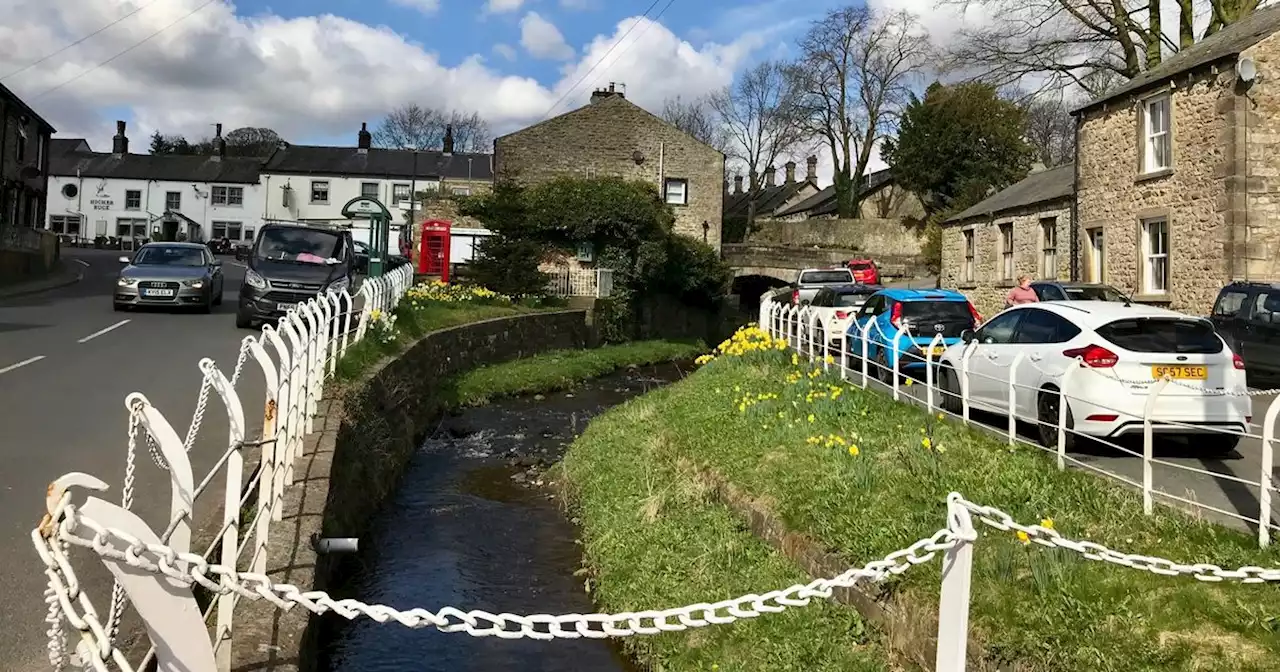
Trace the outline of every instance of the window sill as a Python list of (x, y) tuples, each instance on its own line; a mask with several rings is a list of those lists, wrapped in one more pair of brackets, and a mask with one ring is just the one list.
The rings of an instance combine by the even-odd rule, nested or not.
[(1136, 294), (1131, 297), (1134, 301), (1145, 304), (1149, 303), (1166, 304), (1172, 303), (1173, 299), (1169, 294)]
[(1171, 176), (1174, 174), (1174, 169), (1171, 167), (1163, 169), (1140, 174), (1135, 179), (1135, 183), (1141, 183), (1155, 180)]
[(994, 285), (995, 287), (1000, 288), (1012, 288), (1017, 286), (1013, 280), (1006, 280), (998, 280)]
[(958, 283), (956, 286), (957, 289), (965, 290), (966, 289), (977, 289), (978, 287), (977, 282), (967, 281), (969, 282)]

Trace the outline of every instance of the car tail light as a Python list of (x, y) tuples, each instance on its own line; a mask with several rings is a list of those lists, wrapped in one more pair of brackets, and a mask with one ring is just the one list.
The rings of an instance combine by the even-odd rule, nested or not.
[(1232, 355), (1234, 368), (1238, 370), (1245, 370), (1246, 366), (1244, 360), (1237, 354), (1233, 353)]
[(835, 314), (836, 318), (841, 320), (849, 318), (849, 313), (845, 311), (836, 311)]
[(1086, 418), (1087, 421), (1114, 422), (1118, 417), (1118, 415), (1114, 414), (1093, 414)]
[(1085, 366), (1092, 368), (1112, 368), (1118, 363), (1118, 355), (1103, 347), (1095, 345), (1090, 345), (1082, 348), (1064, 350), (1063, 355), (1071, 359), (1081, 358)]
[(792, 298), (793, 305), (799, 305), (799, 294), (800, 294), (798, 289), (794, 290), (793, 289)]
[(982, 318), (980, 314), (976, 309), (970, 301), (967, 305), (974, 320), (975, 327), (980, 326), (982, 322)]
[(902, 304), (898, 302), (895, 302), (892, 308), (890, 322), (896, 328), (901, 328), (902, 318)]

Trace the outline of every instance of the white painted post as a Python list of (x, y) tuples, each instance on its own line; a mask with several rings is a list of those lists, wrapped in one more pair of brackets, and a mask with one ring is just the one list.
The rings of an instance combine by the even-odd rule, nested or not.
[[(243, 458), (242, 448), (245, 437), (245, 419), (242, 405), (234, 388), (210, 358), (204, 358), (199, 363), (199, 367), (207, 381), (226, 407), (229, 425), (228, 444), (229, 455), (226, 464), (222, 539), (221, 544), (221, 564), (228, 567), (236, 567), (239, 554), (240, 503), (242, 498)], [(231, 672), (231, 644), (236, 593), (228, 591), (218, 597), (214, 642), (215, 656), (219, 672)], [(230, 579), (222, 577), (222, 586), (230, 585)]]
[(1023, 351), (1018, 351), (1009, 369), (1009, 375), (1007, 383), (1008, 405), (1008, 445), (1015, 445), (1017, 434), (1017, 371), (1027, 354)]
[(766, 320), (770, 317), (770, 313), (772, 301), (770, 298), (762, 296), (759, 303), (758, 316), (758, 323), (761, 329), (772, 336), (772, 332), (770, 326), (766, 324)]
[(305, 406), (305, 395), (303, 360), (305, 347), (290, 317), (286, 316), (280, 320), (279, 329), (289, 339), (288, 379), (287, 406), (283, 406), (284, 420), (287, 424), (289, 441), (285, 448), (284, 458), (284, 486), (292, 485), (294, 464), (299, 456), (298, 445), (304, 436), (304, 424), (302, 420), (302, 410)]
[(892, 383), (893, 399), (896, 401), (900, 400), (900, 372), (902, 357), (901, 339), (905, 336), (910, 338), (910, 326), (905, 326), (895, 334), (893, 341), (894, 357), (893, 362), (888, 363), (892, 377)]
[(840, 379), (846, 382), (848, 373), (847, 366), (848, 336), (846, 327), (840, 334), (838, 343), (839, 351), (839, 365)]
[(807, 330), (806, 334), (808, 357), (811, 363), (816, 358), (817, 354), (816, 350), (817, 346), (815, 335), (815, 331), (817, 322), (816, 317), (816, 311), (811, 307), (805, 307), (804, 310), (807, 326)]
[(1166, 376), (1155, 382), (1152, 386), (1145, 403), (1143, 414), (1143, 500), (1144, 514), (1153, 515), (1153, 425), (1151, 417), (1159, 394), (1170, 381)]
[(299, 312), (305, 325), (303, 329), (306, 346), (306, 366), (307, 404), (305, 408), (306, 427), (305, 431), (308, 436), (314, 429), (314, 420), (318, 407), (319, 386), (322, 376), (319, 372), (320, 353), (319, 348), (319, 325), (315, 315), (316, 306), (313, 300), (298, 305)]
[(344, 356), (350, 346), (351, 328), (351, 322), (355, 298), (348, 291), (344, 290), (339, 294), (345, 302), (345, 308), (343, 312), (341, 321), (342, 329), (340, 352)]
[(960, 495), (953, 492), (948, 497), (948, 527), (955, 536), (956, 543), (944, 556), (939, 608), (939, 625), (935, 667), (936, 672), (964, 672), (966, 668), (967, 642), (972, 577), (973, 543), (977, 537), (969, 512), (958, 502)]
[(1260, 508), (1259, 525), (1259, 545), (1264, 548), (1270, 545), (1271, 506), (1273, 481), (1272, 477), (1274, 457), (1275, 428), (1277, 417), (1280, 413), (1280, 395), (1269, 404), (1264, 417), (1261, 462), (1261, 471), (1259, 485), (1259, 504)]
[(975, 343), (970, 343), (966, 347), (961, 357), (961, 364), (959, 377), (961, 402), (962, 404), (962, 420), (965, 425), (970, 424), (970, 383), (968, 367), (970, 358), (975, 350)]
[(1066, 427), (1069, 407), (1068, 394), (1069, 386), (1073, 376), (1083, 365), (1083, 360), (1077, 356), (1077, 364), (1067, 366), (1064, 370), (1059, 393), (1057, 452), (1057, 465), (1059, 470), (1065, 470), (1065, 456), (1068, 431)]
[(875, 318), (871, 317), (861, 328), (861, 388), (868, 388), (868, 371), (869, 347), (868, 338), (870, 329), (875, 323)]
[(272, 343), (276, 351), (280, 374), (277, 385), (275, 412), (276, 418), (275, 439), (273, 454), (274, 472), (271, 486), (272, 492), (272, 521), (282, 521), (283, 491), (286, 484), (286, 474), (289, 470), (289, 448), (292, 435), (292, 428), (289, 422), (289, 410), (291, 402), (290, 390), (292, 373), (290, 369), (290, 355), (285, 343), (278, 331), (269, 325), (264, 325), (262, 334)]
[(926, 381), (927, 411), (932, 417), (935, 407), (935, 387), (936, 383), (935, 379), (934, 352), (935, 349), (944, 345), (944, 340), (941, 334), (937, 334), (930, 343), (926, 355)]
[(172, 529), (166, 544), (179, 552), (190, 552), (192, 517), (195, 485), (189, 458), (182, 440), (172, 426), (144, 395), (135, 392), (126, 397), (125, 405), (130, 411), (139, 406), (138, 418), (140, 425), (153, 439), (168, 467), (171, 486), (171, 500), (168, 524)]
[(277, 370), (259, 339), (248, 337), (250, 352), (261, 368), (265, 379), (266, 399), (264, 404), (259, 473), (254, 539), (255, 546), (250, 558), (250, 572), (265, 574), (270, 522), (275, 518), (273, 493), (276, 481), (277, 461), (277, 429), (279, 381)]

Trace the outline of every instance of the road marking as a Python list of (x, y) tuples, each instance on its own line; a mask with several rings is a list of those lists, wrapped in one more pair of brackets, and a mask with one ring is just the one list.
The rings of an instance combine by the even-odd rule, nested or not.
[(89, 263), (81, 259), (74, 259), (72, 260), (76, 262), (87, 268), (91, 266), (90, 265)]
[(0, 370), (0, 374), (7, 373), (22, 367), (44, 359), (47, 357), (42, 355), (40, 356), (36, 356), (1, 369)]
[(77, 342), (82, 344), (112, 331), (130, 322), (132, 320), (126, 319), (91, 334), (90, 335), (78, 340)]

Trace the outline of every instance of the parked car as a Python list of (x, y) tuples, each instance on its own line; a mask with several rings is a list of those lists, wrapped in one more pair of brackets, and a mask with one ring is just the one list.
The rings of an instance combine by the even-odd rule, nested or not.
[(223, 237), (219, 238), (211, 238), (206, 244), (213, 253), (217, 255), (221, 255), (230, 254), (232, 251), (232, 241), (228, 238)]
[[(883, 289), (869, 297), (847, 330), (847, 360), (852, 362), (862, 357), (862, 334), (866, 330), (868, 364), (880, 381), (891, 382), (895, 369), (905, 374), (923, 371), (928, 361), (926, 351), (936, 336), (943, 336), (943, 345), (932, 353), (935, 360), (947, 347), (960, 342), (961, 334), (976, 327), (982, 321), (976, 309), (962, 293), (951, 290)], [(908, 335), (898, 338), (899, 331), (909, 330)], [(902, 351), (895, 351), (895, 340)]]
[[(1244, 361), (1232, 352), (1206, 319), (1151, 306), (1103, 301), (1072, 301), (1017, 305), (1000, 313), (976, 331), (965, 331), (962, 344), (947, 348), (938, 366), (944, 408), (956, 413), (961, 408), (959, 375), (962, 355), (970, 342), (968, 398), (972, 407), (1004, 414), (1009, 410), (1009, 368), (1019, 352), (1026, 357), (1015, 372), (1015, 415), (1037, 423), (1039, 441), (1046, 446), (1056, 446), (1059, 405), (1066, 396), (1066, 427), (1086, 436), (1108, 438), (1143, 433), (1143, 411), (1153, 382), (1168, 375), (1179, 383), (1167, 386), (1157, 398), (1153, 414), (1158, 434), (1196, 434), (1194, 446), (1206, 454), (1219, 455), (1232, 451), (1241, 437), (1221, 431), (1245, 432), (1250, 421), (1250, 398), (1206, 393), (1205, 389), (1246, 389)], [(1074, 365), (1091, 370), (1072, 375), (1065, 390), (1061, 389), (1064, 370)], [(1069, 447), (1077, 437), (1067, 432)]]
[(196, 307), (207, 313), (223, 302), (224, 278), (221, 261), (216, 259), (204, 244), (167, 242), (145, 244), (131, 256), (121, 256), (118, 261), (124, 265), (119, 274), (113, 297), (113, 309), (119, 311), (134, 307)]
[(838, 286), (856, 284), (851, 271), (845, 268), (829, 269), (810, 268), (800, 271), (796, 285), (792, 291), (792, 304), (797, 305), (807, 305), (821, 288), (828, 286)]
[(845, 264), (853, 274), (855, 281), (862, 284), (869, 285), (877, 285), (881, 282), (878, 268), (874, 261), (870, 259), (851, 259)]
[(1083, 283), (1052, 280), (1043, 280), (1032, 282), (1031, 287), (1036, 294), (1040, 301), (1054, 301), (1075, 300), (1098, 301), (1131, 302), (1130, 298), (1123, 292), (1113, 286), (1105, 284)]
[[(875, 285), (854, 284), (824, 287), (819, 290), (809, 305), (815, 317), (813, 340), (815, 347), (822, 347), (824, 343), (838, 344), (838, 340), (834, 336), (845, 333), (856, 315), (868, 298), (883, 288)], [(809, 344), (809, 320), (805, 320), (799, 325), (803, 343)]]
[(244, 281), (240, 289), (236, 323), (238, 328), (250, 328), (261, 322), (279, 318), (300, 302), (304, 302), (323, 292), (350, 289), (354, 274), (355, 251), (351, 233), (345, 229), (274, 223), (261, 227), (248, 259)]
[(1212, 309), (1210, 320), (1231, 349), (1247, 363), (1250, 371), (1274, 374), (1280, 373), (1280, 283), (1238, 281), (1227, 285), (1221, 289)]

